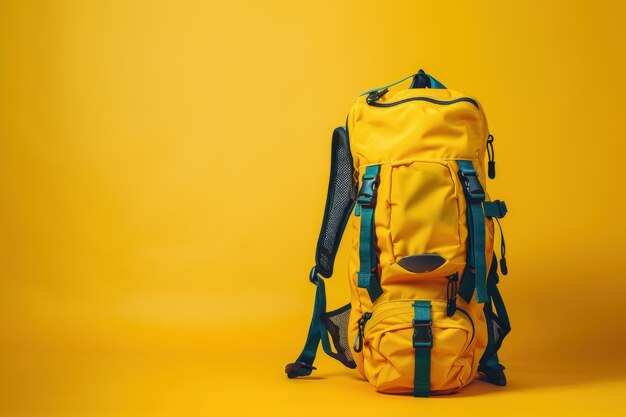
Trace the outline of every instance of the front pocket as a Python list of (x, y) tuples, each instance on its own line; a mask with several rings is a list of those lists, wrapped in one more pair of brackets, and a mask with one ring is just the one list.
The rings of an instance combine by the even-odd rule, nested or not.
[[(413, 348), (413, 327), (412, 323), (414, 312), (412, 305), (414, 300), (387, 301), (375, 307), (370, 318), (364, 328), (364, 344), (363, 348), (365, 376), (379, 391), (391, 393), (412, 393), (415, 362), (415, 352)], [(469, 383), (473, 377), (473, 347), (475, 343), (475, 332), (474, 321), (468, 312), (460, 307), (452, 317), (446, 316), (446, 302), (432, 301), (431, 306), (433, 345), (431, 352), (431, 392), (452, 392)]]
[(448, 275), (465, 262), (464, 236), (462, 236), (461, 225), (462, 213), (457, 173), (454, 168), (454, 162), (446, 161), (410, 161), (393, 163), (390, 170), (389, 193), (389, 222), (392, 256), (395, 263), (401, 262), (402, 258), (415, 255), (432, 254), (440, 256), (446, 260), (444, 264), (426, 274), (440, 276)]

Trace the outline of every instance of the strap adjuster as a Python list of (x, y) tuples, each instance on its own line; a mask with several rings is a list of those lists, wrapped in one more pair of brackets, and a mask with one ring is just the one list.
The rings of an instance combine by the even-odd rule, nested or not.
[(380, 178), (379, 174), (372, 175), (367, 173), (363, 175), (361, 187), (357, 196), (357, 203), (362, 206), (370, 207), (374, 207), (376, 205), (377, 195), (377, 189), (380, 182)]
[(414, 333), (413, 336), (413, 345), (414, 349), (432, 349), (433, 344), (432, 325), (432, 321), (419, 321), (413, 320)]
[(503, 218), (507, 214), (508, 210), (505, 202), (500, 200), (494, 200), (496, 201), (486, 202), (483, 203), (485, 216), (490, 217)]
[(472, 169), (473, 170), (463, 170), (459, 171), (459, 176), (461, 180), (466, 197), (466, 198), (472, 202), (477, 202), (484, 201), (486, 196), (483, 188), (478, 178), (478, 175), (476, 171)]

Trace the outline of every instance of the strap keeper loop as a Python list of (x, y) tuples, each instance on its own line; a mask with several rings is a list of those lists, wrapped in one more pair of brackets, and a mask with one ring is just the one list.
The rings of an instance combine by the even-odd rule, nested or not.
[(485, 215), (487, 217), (503, 218), (507, 214), (508, 210), (505, 201), (496, 200), (495, 201), (491, 201), (483, 203)]

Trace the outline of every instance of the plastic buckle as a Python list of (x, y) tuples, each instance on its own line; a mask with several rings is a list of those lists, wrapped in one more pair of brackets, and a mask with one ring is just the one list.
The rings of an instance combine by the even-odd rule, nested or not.
[(507, 214), (508, 210), (505, 202), (500, 200), (493, 201), (484, 203), (485, 209), (485, 216), (490, 217), (502, 218)]
[(432, 327), (432, 321), (419, 321), (413, 320), (414, 333), (413, 336), (413, 345), (414, 349), (432, 349), (433, 344)]
[(373, 176), (365, 175), (363, 176), (362, 185), (357, 196), (357, 203), (362, 206), (370, 207), (374, 207), (376, 205), (377, 195), (377, 190), (380, 180), (380, 176), (377, 174)]
[(508, 210), (505, 202), (500, 200), (495, 200), (494, 203), (496, 203), (498, 208), (499, 214), (501, 214), (497, 217), (501, 218), (505, 216), (507, 214)]
[(477, 172), (473, 170), (471, 171), (459, 171), (459, 176), (462, 181), (465, 194), (468, 199), (473, 202), (477, 202), (484, 201), (486, 196), (483, 188), (478, 178)]
[(317, 285), (317, 283), (319, 278), (317, 274), (316, 266), (313, 266), (309, 274), (309, 278), (310, 282), (316, 285)]

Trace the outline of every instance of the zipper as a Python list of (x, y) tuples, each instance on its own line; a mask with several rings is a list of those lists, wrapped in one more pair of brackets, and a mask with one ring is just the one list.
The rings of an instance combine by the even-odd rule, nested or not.
[(363, 342), (364, 332), (365, 325), (370, 318), (371, 318), (372, 314), (371, 312), (365, 312), (362, 316), (358, 321), (358, 327), (357, 334), (353, 346), (353, 350), (358, 353), (362, 351), (363, 346)]
[(456, 300), (457, 295), (458, 291), (458, 273), (456, 272), (451, 275), (446, 277), (448, 281), (446, 292), (447, 294), (447, 303), (446, 312), (449, 317), (453, 316), (457, 309)]
[(489, 134), (487, 140), (488, 167), (488, 177), (491, 179), (495, 179), (496, 175), (495, 154), (493, 143), (494, 139), (493, 135)]
[(475, 326), (473, 321), (470, 315), (463, 309), (457, 306), (455, 310), (459, 311), (466, 316), (471, 325), (472, 329), (472, 335), (468, 344), (467, 343), (467, 347), (464, 352), (467, 350), (473, 341), (475, 336)]
[[(362, 351), (366, 325), (373, 315), (373, 312), (365, 312), (362, 316), (358, 321), (358, 327), (357, 334), (353, 346), (353, 350), (358, 353)], [(464, 352), (467, 350), (473, 341), (475, 336), (475, 325), (473, 320), (467, 311), (460, 307), (456, 306), (454, 311), (458, 311), (466, 317), (470, 323), (471, 327), (471, 337)], [(381, 318), (374, 323), (379, 323), (383, 320)], [(395, 315), (390, 315), (383, 318), (393, 317)], [(407, 329), (409, 325), (412, 323), (407, 323)], [(394, 308), (387, 310), (388, 311), (394, 310)], [(404, 307), (400, 308), (404, 310)]]
[(391, 107), (412, 101), (425, 101), (436, 104), (443, 105), (448, 105), (461, 102), (467, 102), (473, 104), (477, 108), (479, 108), (478, 102), (470, 97), (463, 97), (451, 100), (440, 100), (429, 97), (425, 97), (421, 96), (417, 97), (411, 97), (394, 102), (386, 103), (378, 103), (378, 100), (384, 96), (388, 92), (387, 88), (379, 91), (374, 91), (369, 94), (366, 100), (368, 105), (376, 107)]

